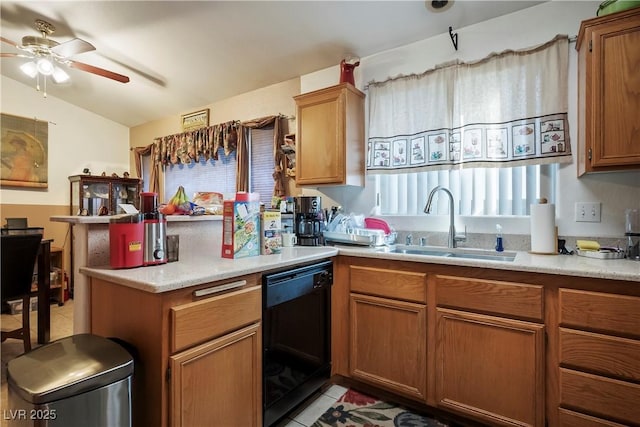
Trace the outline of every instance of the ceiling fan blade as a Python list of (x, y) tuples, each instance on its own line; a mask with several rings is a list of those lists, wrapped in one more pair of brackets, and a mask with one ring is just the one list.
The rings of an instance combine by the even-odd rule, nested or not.
[(63, 57), (68, 57), (85, 52), (92, 51), (96, 49), (92, 44), (86, 41), (81, 39), (76, 38), (62, 43), (50, 49), (52, 52)]
[(17, 48), (21, 48), (21, 46), (14, 42), (3, 37), (0, 37), (0, 41), (4, 42), (5, 43), (9, 44)]
[(113, 72), (100, 68), (79, 62), (69, 60), (65, 62), (67, 62), (70, 67), (78, 69), (101, 76), (106, 77), (119, 82), (123, 83), (127, 83), (130, 81), (129, 77)]

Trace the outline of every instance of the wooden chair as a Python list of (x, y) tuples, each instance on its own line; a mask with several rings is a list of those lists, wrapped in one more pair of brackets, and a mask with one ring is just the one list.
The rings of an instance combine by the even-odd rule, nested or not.
[(31, 351), (30, 322), (30, 295), (34, 268), (42, 238), (42, 233), (27, 233), (25, 234), (2, 234), (1, 239), (1, 296), (2, 302), (10, 300), (22, 299), (22, 327), (12, 331), (1, 331), (1, 339), (2, 343), (8, 338), (23, 339), (25, 352)]

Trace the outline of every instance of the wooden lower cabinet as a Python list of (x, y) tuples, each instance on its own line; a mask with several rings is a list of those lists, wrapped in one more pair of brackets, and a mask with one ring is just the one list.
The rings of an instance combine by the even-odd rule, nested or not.
[(215, 420), (215, 425), (228, 426), (261, 426), (261, 371), (260, 364), (261, 340), (260, 323), (250, 326), (177, 354), (170, 357), (170, 393), (171, 425), (177, 427), (197, 426)]
[(624, 425), (587, 415), (562, 408), (559, 411), (559, 424), (563, 427), (623, 427)]
[(262, 290), (259, 273), (161, 293), (152, 293), (92, 278), (91, 283), (91, 333), (107, 337), (117, 337), (133, 347), (135, 355), (132, 395), (133, 427), (166, 427), (170, 426), (197, 427), (205, 425), (262, 427), (262, 361), (261, 338)]
[(436, 381), (436, 399), (439, 406), (496, 425), (543, 426), (545, 422), (544, 413), (544, 325), (522, 321), (441, 308), (437, 308)]
[(640, 425), (640, 313), (637, 309), (640, 305), (640, 297), (632, 295), (622, 295), (610, 292), (599, 292), (561, 288), (559, 292), (560, 321), (559, 336), (559, 361), (560, 411), (570, 410), (583, 416), (597, 419), (600, 425)]
[(340, 256), (334, 273), (332, 343), (339, 366), (333, 374), (367, 385), (393, 392), (419, 406), (486, 425), (499, 426), (596, 427), (640, 426), (640, 288), (636, 282), (401, 261)]
[(426, 306), (422, 304), (352, 293), (350, 297), (350, 374), (352, 378), (361, 380), (403, 395), (415, 398), (422, 401), (426, 400), (426, 343), (427, 339), (426, 324)]

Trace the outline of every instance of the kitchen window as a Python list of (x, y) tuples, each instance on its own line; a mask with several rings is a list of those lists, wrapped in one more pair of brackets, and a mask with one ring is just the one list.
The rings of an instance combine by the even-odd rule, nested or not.
[[(568, 120), (568, 37), (560, 35), (542, 45), (518, 51), (509, 50), (472, 62), (455, 61), (437, 66), (418, 75), (402, 76), (368, 84), (368, 106), (369, 116), (367, 172), (375, 176), (376, 188), (382, 213), (390, 215), (416, 215), (422, 213), (429, 190), (439, 185), (447, 188), (455, 195), (457, 214), (478, 216), (529, 215), (529, 205), (542, 196), (553, 203), (558, 164), (572, 161)], [(437, 204), (436, 213), (447, 214), (447, 202)]]
[[(186, 194), (192, 199), (194, 192), (218, 192), (223, 194), (227, 197), (232, 196), (236, 191), (237, 151), (233, 151), (226, 156), (222, 147), (218, 151), (218, 160), (202, 161), (198, 163), (167, 165), (165, 169), (164, 177), (165, 201), (169, 200), (175, 193), (180, 185), (184, 186)], [(273, 127), (249, 129), (249, 191), (260, 193), (260, 199), (266, 206), (270, 206), (274, 186), (273, 175), (273, 142), (274, 132)]]
[[(529, 206), (539, 198), (543, 197), (554, 203), (556, 199), (555, 186), (558, 164), (549, 164), (504, 168), (476, 168), (379, 175), (375, 176), (376, 191), (379, 196), (382, 215), (422, 215), (429, 191), (438, 185), (443, 185), (452, 192), (457, 215), (480, 216), (529, 215)], [(433, 214), (448, 214), (448, 198), (438, 198), (433, 207)]]

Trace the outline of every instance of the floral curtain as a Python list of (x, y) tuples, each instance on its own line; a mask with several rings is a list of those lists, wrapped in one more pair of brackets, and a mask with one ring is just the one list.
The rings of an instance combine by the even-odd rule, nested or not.
[(568, 36), (558, 36), (544, 45), (521, 51), (507, 51), (470, 63), (457, 61), (439, 66), (420, 75), (405, 76), (369, 85), (369, 120), (367, 169), (373, 173), (394, 173), (462, 167), (494, 167), (566, 162), (572, 161), (567, 115), (568, 105)]
[(156, 147), (155, 162), (163, 165), (183, 163), (181, 164), (188, 164), (192, 162), (207, 161), (211, 159), (217, 160), (219, 148), (223, 147), (226, 156), (237, 149), (238, 137), (238, 130), (239, 122), (235, 121), (228, 122), (178, 134), (155, 138), (154, 143)]
[[(274, 125), (274, 144), (273, 148), (274, 164), (273, 178), (275, 183), (274, 194), (278, 196), (285, 195), (284, 154), (280, 148), (284, 141), (284, 136), (281, 123), (282, 117), (278, 116), (268, 116), (244, 122), (232, 121), (178, 134), (155, 138), (153, 145), (152, 156), (154, 166), (155, 180), (158, 181), (158, 165), (187, 164), (194, 162), (207, 161), (211, 159), (218, 160), (219, 149), (223, 147), (225, 156), (236, 150), (237, 169), (236, 180), (236, 191), (248, 191), (249, 185), (249, 177), (248, 134), (252, 128), (259, 128)], [(136, 157), (136, 165), (137, 169), (139, 161)]]
[[(142, 156), (151, 156), (151, 160), (155, 158), (156, 144), (151, 144), (145, 147), (138, 147), (134, 148), (135, 157), (134, 155), (136, 171), (138, 177), (142, 177)], [(149, 191), (159, 193), (159, 166), (157, 162), (153, 161), (152, 160), (151, 165)]]

